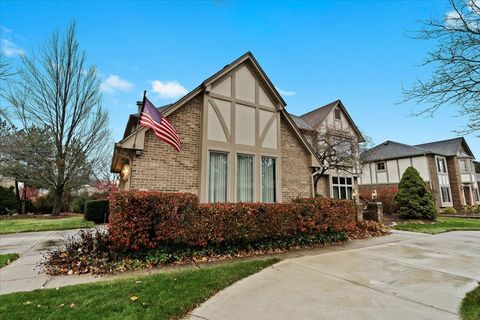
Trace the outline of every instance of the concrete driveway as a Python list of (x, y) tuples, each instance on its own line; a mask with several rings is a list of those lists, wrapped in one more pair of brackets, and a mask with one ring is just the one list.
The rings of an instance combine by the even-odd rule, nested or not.
[(252, 276), (242, 280), (222, 291), (193, 311), (188, 318), (193, 320), (240, 319), (366, 319), (437, 319), (458, 319), (457, 310), (465, 293), (473, 289), (480, 280), (480, 232), (471, 231), (446, 233), (430, 236), (412, 236), (397, 242), (285, 260)]

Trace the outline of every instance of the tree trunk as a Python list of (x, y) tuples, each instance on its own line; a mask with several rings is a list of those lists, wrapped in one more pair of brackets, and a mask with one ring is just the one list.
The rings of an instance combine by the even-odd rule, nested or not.
[(53, 208), (52, 215), (56, 216), (60, 215), (60, 214), (62, 207), (63, 191), (63, 187), (62, 189), (58, 188), (60, 189), (55, 190), (54, 197), (54, 203)]

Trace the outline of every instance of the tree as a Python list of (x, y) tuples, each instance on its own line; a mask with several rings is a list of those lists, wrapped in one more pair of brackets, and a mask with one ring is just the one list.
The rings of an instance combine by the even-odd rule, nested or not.
[(480, 0), (449, 0), (452, 10), (442, 19), (431, 19), (423, 22), (424, 26), (417, 34), (418, 39), (436, 41), (436, 47), (428, 55), (423, 65), (433, 65), (432, 77), (426, 81), (418, 79), (411, 89), (404, 89), (404, 102), (412, 100), (418, 103), (426, 103), (430, 106), (415, 115), (431, 115), (441, 107), (447, 105), (458, 106), (460, 115), (468, 116), (468, 124), (460, 132), (466, 134), (480, 130)]
[(96, 75), (95, 66), (87, 66), (85, 52), (80, 50), (76, 35), (76, 27), (73, 22), (62, 37), (56, 31), (38, 56), (34, 52), (31, 58), (25, 55), (21, 56), (21, 67), (18, 74), (19, 79), (14, 84), (7, 98), (22, 126), (21, 134), (22, 148), (17, 152), (11, 148), (7, 150), (7, 156), (12, 166), (9, 170), (16, 169), (17, 174), (25, 176), (29, 180), (49, 188), (54, 197), (53, 215), (59, 215), (64, 192), (80, 186), (83, 182), (82, 175), (89, 179), (109, 139), (108, 114), (101, 106), (100, 82)]
[(395, 198), (398, 204), (398, 211), (401, 218), (408, 219), (412, 218), (415, 219), (428, 219), (435, 220), (437, 216), (437, 211), (432, 194), (428, 190), (424, 181), (417, 170), (413, 167), (407, 168), (402, 177), (398, 187), (398, 191)]
[(357, 138), (351, 130), (347, 129), (339, 129), (332, 126), (332, 127), (325, 128), (318, 132), (315, 132), (311, 140), (312, 147), (315, 151), (320, 162), (321, 166), (313, 177), (315, 194), (318, 194), (317, 189), (318, 183), (322, 177), (326, 175), (328, 171), (336, 170), (352, 174), (357, 173), (359, 162), (359, 143)]
[[(3, 99), (5, 98), (6, 94), (6, 90), (7, 84), (9, 79), (11, 79), (13, 74), (12, 73), (11, 74), (9, 61), (8, 61), (3, 53), (0, 53), (0, 100), (3, 104)], [(5, 120), (9, 121), (8, 116), (7, 108), (3, 106), (0, 106), (0, 121), (5, 121)]]

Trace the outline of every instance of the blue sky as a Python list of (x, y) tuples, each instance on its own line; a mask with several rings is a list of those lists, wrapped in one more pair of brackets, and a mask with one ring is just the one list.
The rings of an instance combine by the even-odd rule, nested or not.
[[(410, 86), (416, 78), (427, 79), (431, 68), (418, 67), (433, 44), (412, 39), (409, 35), (420, 26), (419, 21), (431, 17), (441, 17), (449, 11), (447, 1), (432, 1), (264, 2), (251, 1), (239, 2), (224, 1), (188, 2), (128, 1), (0, 1), (1, 49), (18, 62), (17, 52), (29, 54), (45, 42), (55, 29), (64, 30), (73, 19), (77, 21), (79, 43), (87, 51), (89, 62), (96, 65), (103, 82), (104, 106), (110, 110), (111, 126), (115, 140), (120, 140), (129, 114), (136, 111), (135, 102), (145, 90), (157, 106), (175, 101), (187, 90), (191, 90), (216, 71), (247, 51), (252, 51), (271, 80), (283, 94), (289, 112), (298, 115), (337, 99), (341, 99), (358, 126), (374, 139), (376, 144), (389, 140), (412, 144), (456, 137), (453, 131), (466, 124), (466, 118), (457, 117), (454, 107), (445, 107), (432, 118), (410, 117), (411, 113), (423, 109), (413, 103), (397, 104), (402, 98), (401, 88)], [(473, 134), (466, 138), (476, 155), (480, 156), (480, 140)]]

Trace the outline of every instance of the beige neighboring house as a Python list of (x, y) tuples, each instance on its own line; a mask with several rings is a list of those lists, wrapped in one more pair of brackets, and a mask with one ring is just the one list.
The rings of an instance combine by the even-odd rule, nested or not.
[(318, 180), (316, 190), (317, 194), (327, 197), (343, 199), (352, 199), (352, 195), (358, 193), (359, 159), (359, 144), (365, 141), (360, 131), (340, 100), (335, 101), (306, 113), (300, 116), (292, 116), (297, 126), (310, 144), (316, 152), (323, 166), (317, 170), (317, 176)]
[(285, 109), (285, 102), (251, 53), (247, 53), (221, 69), (175, 103), (159, 108), (160, 112), (165, 116), (177, 131), (181, 139), (181, 152), (177, 151), (169, 145), (158, 140), (150, 130), (138, 125), (139, 114), (130, 115), (123, 139), (115, 145), (111, 171), (121, 175), (120, 190), (147, 190), (181, 192), (190, 192), (198, 195), (202, 202), (287, 202), (299, 197), (309, 197), (313, 195), (313, 174), (321, 166), (315, 151)]
[(365, 162), (360, 179), (360, 190), (368, 191), (392, 185), (397, 186), (403, 174), (408, 167), (412, 166), (419, 172), (434, 196), (437, 207), (442, 208), (451, 207), (460, 208), (466, 205), (472, 206), (480, 204), (480, 196), (473, 162), (474, 156), (464, 138), (460, 137), (452, 139), (432, 142), (413, 146), (391, 141), (387, 141), (362, 153), (362, 158)]

